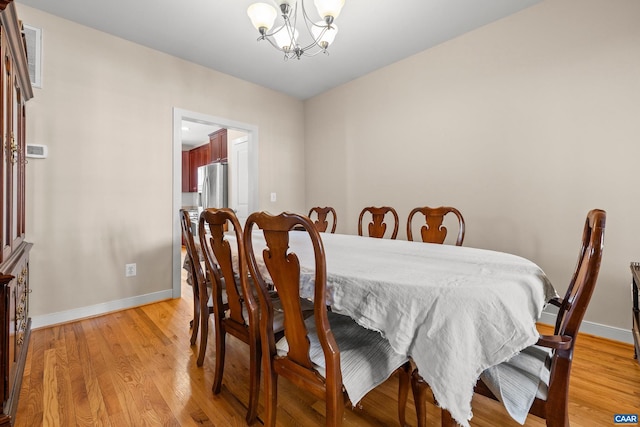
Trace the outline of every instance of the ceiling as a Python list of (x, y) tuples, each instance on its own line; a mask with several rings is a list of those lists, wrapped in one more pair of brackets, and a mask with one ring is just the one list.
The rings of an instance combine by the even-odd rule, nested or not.
[(187, 150), (191, 149), (209, 142), (209, 134), (221, 129), (221, 127), (207, 123), (183, 120), (182, 123), (181, 135), (182, 149)]
[[(304, 100), (380, 68), (538, 3), (540, 0), (348, 0), (336, 22), (339, 29), (335, 42), (329, 48), (330, 54), (285, 61), (282, 55), (265, 41), (257, 42), (258, 32), (251, 24), (246, 12), (248, 6), (255, 1), (273, 2), (273, 0), (123, 0), (97, 1), (76, 0), (15, 0), (20, 3), (207, 67)], [(317, 16), (312, 0), (305, 0), (309, 10)], [(43, 32), (43, 45), (46, 50), (46, 28)]]

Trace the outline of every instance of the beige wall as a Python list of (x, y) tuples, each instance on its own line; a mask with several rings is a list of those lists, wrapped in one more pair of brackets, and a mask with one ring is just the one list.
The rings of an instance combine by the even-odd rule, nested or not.
[[(608, 210), (605, 249), (599, 284), (586, 317), (587, 321), (629, 330), (631, 323), (631, 310), (629, 261), (640, 261), (640, 194), (638, 187), (640, 172), (640, 2), (633, 0), (546, 0), (538, 5), (344, 85), (305, 102), (306, 206), (333, 205), (338, 211), (339, 232), (356, 234), (358, 214), (363, 206), (388, 204), (397, 208), (403, 222), (413, 207), (425, 205), (453, 205), (461, 210), (467, 222), (465, 245), (511, 252), (532, 259), (544, 269), (559, 291), (563, 293), (576, 262), (585, 215), (591, 207)], [(399, 237), (405, 236), (403, 223)]]
[[(35, 244), (31, 258), (31, 315), (36, 319), (60, 312), (82, 313), (82, 308), (90, 306), (99, 311), (112, 303), (172, 289), (172, 259), (173, 107), (256, 126), (259, 132), (259, 194), (261, 210), (304, 209), (303, 126), (303, 107), (300, 101), (281, 94), (70, 22), (19, 4), (17, 13), (24, 23), (43, 29), (43, 89), (34, 89), (35, 96), (28, 104), (27, 142), (49, 145), (49, 159), (30, 159), (27, 170), (27, 239)], [(124, 278), (124, 264), (136, 262), (137, 277)], [(278, 203), (268, 202), (271, 191), (278, 192)]]

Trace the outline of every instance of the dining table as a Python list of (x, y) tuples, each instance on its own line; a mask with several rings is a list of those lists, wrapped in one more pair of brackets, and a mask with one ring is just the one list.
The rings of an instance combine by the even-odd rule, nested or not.
[[(396, 352), (411, 357), (423, 379), (428, 383), (439, 406), (450, 413), (453, 419), (463, 426), (468, 426), (472, 415), (471, 403), (476, 382), (485, 369), (505, 361), (537, 341), (539, 335), (536, 324), (547, 302), (558, 295), (543, 270), (533, 262), (518, 255), (478, 248), (366, 237), (354, 235), (320, 233), (326, 257), (327, 281), (327, 303), (333, 311), (350, 316), (363, 327), (380, 332)], [(292, 231), (289, 235), (289, 250), (298, 256), (301, 272), (300, 297), (312, 299), (314, 294), (314, 257), (308, 232)], [(262, 275), (269, 276), (261, 253), (266, 246), (261, 230), (254, 230), (252, 234), (253, 247)]]

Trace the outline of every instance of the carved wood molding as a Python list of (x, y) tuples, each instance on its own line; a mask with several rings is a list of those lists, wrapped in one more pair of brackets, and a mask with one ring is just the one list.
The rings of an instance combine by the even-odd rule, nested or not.
[(26, 49), (22, 34), (22, 29), (17, 17), (15, 3), (11, 0), (0, 0), (0, 9), (5, 9), (0, 15), (0, 23), (7, 36), (8, 45), (14, 59), (18, 77), (24, 98), (25, 102), (33, 97), (33, 93), (28, 72), (28, 67), (26, 55)]

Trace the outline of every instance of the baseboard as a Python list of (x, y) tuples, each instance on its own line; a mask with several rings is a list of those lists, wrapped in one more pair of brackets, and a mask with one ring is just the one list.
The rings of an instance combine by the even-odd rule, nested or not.
[[(578, 332), (597, 336), (613, 340), (634, 345), (633, 335), (631, 329), (625, 329), (609, 326), (587, 321), (583, 321)], [(556, 313), (546, 312), (543, 312), (539, 322), (544, 324), (555, 325), (556, 319)]]
[(172, 289), (137, 296), (79, 308), (55, 313), (32, 317), (32, 329), (36, 329), (46, 327), (101, 315), (116, 311), (135, 307), (165, 300), (173, 298)]

